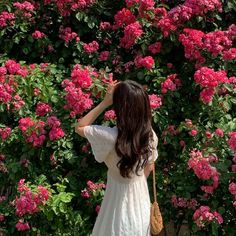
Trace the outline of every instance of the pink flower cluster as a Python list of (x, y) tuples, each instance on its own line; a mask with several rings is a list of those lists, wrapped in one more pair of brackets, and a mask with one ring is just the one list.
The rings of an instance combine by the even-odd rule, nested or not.
[(19, 231), (26, 231), (30, 229), (30, 227), (27, 221), (25, 224), (23, 220), (19, 220), (16, 224), (16, 229)]
[(185, 51), (185, 57), (191, 60), (196, 60), (196, 66), (198, 69), (201, 64), (205, 62), (205, 58), (201, 54), (202, 51), (206, 51), (214, 56), (222, 55), (223, 60), (232, 60), (236, 59), (236, 48), (231, 48), (233, 44), (234, 34), (231, 33), (233, 26), (232, 24), (227, 31), (221, 31), (219, 30), (214, 32), (210, 32), (206, 34), (202, 31), (193, 29), (185, 28), (182, 33), (179, 37), (179, 41), (183, 44)]
[(88, 181), (87, 184), (87, 188), (83, 189), (81, 192), (81, 196), (86, 199), (90, 198), (92, 193), (96, 191), (101, 189), (105, 189), (106, 187), (107, 186), (103, 183), (95, 183), (91, 181)]
[(213, 181), (212, 185), (208, 186), (201, 186), (201, 188), (204, 192), (213, 194), (214, 189), (216, 189), (218, 187), (219, 183), (219, 174), (215, 167), (214, 167), (210, 165), (210, 161), (215, 161), (215, 158), (207, 158), (203, 157), (202, 152), (196, 149), (193, 149), (190, 153), (190, 158), (188, 161), (188, 165), (189, 169), (193, 169), (193, 170), (195, 174), (198, 178), (203, 180), (207, 180), (211, 179)]
[(11, 132), (12, 131), (10, 127), (6, 127), (4, 128), (0, 128), (0, 137), (2, 140), (3, 141), (4, 141), (10, 136)]
[(221, 12), (222, 10), (222, 6), (221, 1), (217, 0), (186, 0), (184, 3), (173, 8), (165, 15), (159, 20), (160, 19), (156, 19), (157, 25), (161, 30), (163, 34), (164, 37), (166, 37), (171, 33), (169, 32), (174, 31), (176, 30), (185, 22), (189, 20), (194, 16), (203, 15), (210, 11), (216, 11), (214, 10)]
[(37, 147), (42, 146), (46, 138), (45, 133), (46, 135), (45, 126), (45, 122), (38, 120), (40, 121), (33, 121), (31, 117), (27, 117), (25, 118), (21, 118), (19, 121), (19, 128), (22, 132), (27, 141), (27, 142), (32, 143), (33, 147)]
[(155, 62), (152, 56), (140, 57), (142, 56), (137, 56), (134, 60), (135, 66), (138, 68), (144, 67), (145, 68), (148, 70), (152, 69), (154, 66)]
[(155, 95), (157, 94), (152, 94), (150, 95), (149, 96), (150, 105), (151, 109), (152, 109), (154, 110), (161, 107), (162, 103), (162, 97)]
[(34, 5), (27, 1), (22, 2), (24, 3), (17, 2), (13, 3), (13, 6), (19, 10), (24, 11), (30, 11), (30, 12), (34, 11), (35, 8)]
[(200, 96), (201, 100), (205, 103), (207, 103), (211, 102), (215, 93), (215, 89), (218, 85), (229, 82), (226, 72), (224, 70), (218, 71), (214, 71), (213, 69), (206, 67), (201, 67), (200, 69), (195, 72), (194, 77), (196, 83), (200, 85), (203, 89), (200, 94)]
[(148, 49), (152, 54), (156, 54), (160, 52), (161, 48), (161, 42), (156, 42), (148, 46)]
[(91, 41), (93, 42), (86, 44), (88, 43), (84, 43), (83, 48), (86, 53), (90, 54), (95, 52), (99, 49), (99, 45), (97, 41)]
[(229, 132), (228, 135), (229, 138), (227, 142), (231, 150), (236, 151), (236, 132)]
[(90, 87), (91, 86), (93, 81), (92, 80), (93, 77), (97, 78), (98, 74), (95, 69), (94, 69), (90, 67), (82, 67), (81, 65), (77, 64), (73, 67), (73, 69), (71, 73), (71, 80), (67, 79), (65, 79), (62, 83), (62, 87), (64, 87), (64, 91), (66, 92), (65, 99), (67, 103), (64, 107), (65, 109), (72, 110), (70, 114), (72, 118), (78, 114), (82, 114), (85, 110), (90, 109), (93, 104), (93, 100), (90, 97), (91, 93), (86, 93), (81, 89), (86, 89)]
[(111, 120), (116, 120), (116, 115), (114, 110), (109, 110), (105, 112), (104, 116), (104, 120), (108, 121)]
[(236, 60), (236, 48), (231, 48), (228, 50), (223, 51), (222, 56), (224, 60)]
[(141, 26), (139, 22), (137, 21), (128, 25), (124, 28), (124, 35), (120, 40), (120, 46), (126, 49), (128, 49), (135, 44), (136, 40), (142, 35), (143, 31)]
[(224, 131), (222, 129), (218, 128), (215, 130), (215, 135), (219, 137), (223, 137), (224, 135)]
[(172, 205), (176, 208), (180, 207), (183, 208), (196, 209), (196, 207), (198, 204), (197, 200), (193, 198), (194, 199), (188, 199), (180, 197), (178, 197), (175, 195), (173, 195), (171, 199), (171, 201)]
[(53, 116), (49, 116), (51, 117), (48, 117), (47, 122), (48, 126), (52, 129), (49, 132), (49, 137), (51, 141), (54, 141), (59, 139), (65, 136), (65, 134), (62, 128), (60, 127), (61, 123), (57, 118), (58, 117)]
[(135, 16), (132, 13), (129, 9), (125, 8), (121, 9), (123, 10), (118, 11), (114, 17), (114, 21), (115, 20), (113, 28), (116, 29), (121, 27), (126, 26), (135, 22), (136, 20)]
[(78, 42), (80, 41), (80, 39), (77, 33), (73, 32), (71, 28), (69, 27), (64, 28), (63, 26), (60, 26), (59, 31), (59, 37), (64, 40), (67, 45), (71, 40), (75, 39), (77, 43)]
[(125, 0), (127, 8), (128, 7), (132, 7), (134, 5), (139, 3), (141, 1), (139, 0)]
[(24, 216), (26, 214), (33, 214), (39, 211), (39, 207), (40, 205), (44, 205), (49, 198), (50, 197), (50, 193), (46, 187), (42, 186), (38, 186), (37, 188), (37, 192), (33, 192), (30, 188), (25, 185), (25, 179), (21, 179), (18, 184), (18, 190), (20, 193), (20, 197), (16, 197), (15, 201), (16, 215), (22, 217), (20, 216)]
[(178, 88), (176, 87), (180, 87), (182, 83), (181, 84), (181, 80), (177, 78), (177, 74), (171, 74), (169, 75), (168, 75), (166, 80), (165, 81), (161, 83), (161, 92), (164, 94), (168, 92), (168, 90), (170, 91), (174, 91)]
[(233, 43), (230, 37), (229, 36), (227, 31), (222, 31), (218, 30), (220, 31), (211, 32), (207, 33), (203, 38), (203, 48), (205, 49), (214, 56), (216, 56), (223, 52), (224, 50), (229, 48), (231, 47)]
[(45, 37), (45, 34), (44, 33), (39, 31), (40, 30), (37, 30), (32, 33), (32, 37), (36, 39), (40, 39)]
[(234, 196), (234, 199), (233, 206), (236, 207), (236, 183), (232, 182), (229, 184), (229, 188), (228, 189), (230, 193)]
[(90, 72), (88, 68), (82, 68), (81, 65), (77, 64), (73, 67), (71, 74), (71, 76), (72, 82), (76, 85), (74, 86), (80, 87), (86, 89), (88, 89), (92, 84), (91, 72)]
[(180, 34), (179, 39), (179, 41), (183, 44), (185, 53), (185, 57), (191, 60), (196, 60), (198, 64), (202, 64), (205, 60), (205, 59), (201, 54), (199, 50), (199, 49), (203, 48), (203, 41), (202, 41), (205, 34), (202, 31), (193, 29), (185, 28), (182, 34)]
[(0, 13), (0, 28), (6, 27), (9, 23), (10, 26), (13, 26), (15, 22), (14, 19), (15, 21), (15, 15), (14, 13), (10, 13), (6, 11), (4, 11)]
[(109, 57), (110, 53), (109, 51), (103, 51), (101, 52), (100, 52), (99, 56), (99, 60), (102, 61), (107, 61)]
[(221, 224), (223, 223), (223, 219), (221, 215), (217, 212), (215, 212), (217, 211), (211, 212), (209, 207), (207, 206), (202, 206), (199, 208), (194, 212), (193, 219), (197, 225), (199, 227), (203, 227), (207, 224), (206, 223), (214, 221), (219, 224)]
[(56, 5), (60, 14), (63, 16), (68, 16), (72, 13), (71, 12), (78, 10), (81, 10), (85, 8), (87, 8), (94, 4), (97, 1), (93, 0), (44, 0), (44, 3), (45, 5), (52, 4), (52, 3)]
[(51, 112), (52, 110), (51, 106), (49, 104), (41, 102), (40, 102), (37, 104), (36, 111), (37, 116), (43, 116)]

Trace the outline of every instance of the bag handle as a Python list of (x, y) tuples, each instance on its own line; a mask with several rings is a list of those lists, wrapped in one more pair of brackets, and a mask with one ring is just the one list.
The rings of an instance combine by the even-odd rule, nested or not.
[(156, 189), (156, 182), (155, 169), (154, 152), (155, 148), (154, 150), (154, 141), (152, 146), (153, 146), (152, 158), (153, 166), (152, 174), (153, 172), (153, 190), (154, 198), (154, 202), (157, 202), (157, 198), (156, 194), (157, 196)]

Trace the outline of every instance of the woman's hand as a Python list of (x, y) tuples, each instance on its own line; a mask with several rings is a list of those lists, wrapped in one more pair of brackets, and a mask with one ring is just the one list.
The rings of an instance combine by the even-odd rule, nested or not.
[(107, 90), (106, 94), (103, 101), (102, 102), (104, 105), (108, 107), (109, 106), (113, 104), (113, 95), (115, 88), (120, 82), (119, 83), (116, 79), (115, 81), (111, 82), (108, 87)]

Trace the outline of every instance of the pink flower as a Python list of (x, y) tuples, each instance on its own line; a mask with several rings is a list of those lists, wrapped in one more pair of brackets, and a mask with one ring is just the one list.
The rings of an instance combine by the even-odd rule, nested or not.
[(201, 186), (201, 190), (202, 190), (207, 193), (212, 194), (214, 190), (214, 187), (212, 186)]
[(200, 98), (203, 102), (203, 103), (207, 104), (211, 102), (213, 98), (215, 91), (214, 93), (214, 89), (210, 88), (207, 88), (203, 89), (200, 93)]
[(231, 150), (236, 151), (236, 132), (230, 132), (228, 133), (229, 139), (227, 142)]
[(87, 181), (87, 185), (90, 191), (91, 190), (92, 192), (92, 190), (96, 190), (97, 189), (97, 185), (91, 181), (89, 181), (91, 180)]
[(99, 59), (100, 61), (104, 61), (108, 60), (108, 59), (110, 52), (108, 51), (102, 51), (99, 55)]
[(207, 180), (211, 178), (212, 176), (212, 169), (208, 162), (206, 160), (202, 159), (203, 160), (199, 160), (197, 165), (192, 169), (194, 169), (194, 173), (196, 174), (199, 179)]
[(72, 110), (74, 116), (77, 114), (81, 114), (86, 110), (91, 108), (93, 104), (93, 100), (90, 98), (90, 94), (89, 93), (87, 94), (83, 92), (81, 88), (76, 86), (74, 83), (70, 83), (66, 85), (65, 81), (63, 81), (65, 85), (61, 85), (65, 87), (64, 89), (66, 93), (65, 99), (67, 103), (66, 104), (64, 107), (66, 109)]
[(86, 53), (90, 54), (96, 52), (99, 48), (99, 43), (98, 45), (97, 41), (91, 41), (93, 42), (86, 44), (88, 43), (84, 43), (83, 48), (84, 49)]
[(46, 187), (40, 185), (37, 187), (38, 193), (38, 197), (40, 198), (40, 202), (44, 202), (48, 200), (50, 196), (50, 193)]
[(5, 66), (1, 66), (0, 69), (0, 76), (2, 76), (6, 74), (7, 72), (7, 70)]
[(229, 188), (228, 188), (230, 193), (233, 195), (236, 195), (236, 183), (232, 182), (231, 184), (230, 182)]
[(109, 110), (105, 112), (104, 116), (104, 120), (108, 120), (106, 121), (111, 120), (115, 120), (116, 119), (116, 115), (114, 110)]
[(232, 48), (228, 50), (223, 52), (223, 59), (226, 60), (236, 60), (236, 48)]
[(177, 74), (172, 74), (168, 75), (165, 81), (161, 83), (161, 92), (164, 94), (168, 92), (168, 90), (173, 91), (175, 91), (177, 88), (177, 86), (181, 86), (181, 81), (177, 78)]
[(141, 1), (139, 0), (125, 0), (127, 8), (128, 7), (132, 7), (134, 5), (139, 3)]
[(5, 220), (5, 216), (2, 214), (0, 214), (0, 222), (3, 222)]
[(34, 96), (37, 96), (41, 93), (39, 89), (38, 88), (34, 88), (34, 92), (33, 90)]
[(11, 128), (9, 127), (5, 127), (7, 128), (0, 128), (0, 136), (2, 140), (3, 141), (4, 141), (10, 136), (11, 132)]
[(186, 145), (185, 141), (184, 140), (180, 140), (179, 144), (180, 144), (181, 147), (185, 147)]
[(26, 192), (19, 198), (16, 198), (15, 203), (16, 211), (16, 215), (18, 216), (22, 216), (26, 214), (32, 214), (39, 211), (37, 210), (39, 210), (35, 201), (34, 202), (34, 197), (32, 192), (30, 190)]
[(9, 60), (11, 59), (7, 60), (5, 63), (5, 66), (10, 74), (15, 74), (19, 71), (17, 70), (20, 70), (20, 64), (15, 61), (16, 60)]
[(157, 42), (155, 43), (154, 43), (148, 46), (148, 50), (153, 54), (156, 54), (160, 52), (161, 48), (161, 42)]
[(13, 3), (13, 6), (18, 9), (20, 10), (33, 11), (34, 11), (34, 5), (27, 1), (22, 2), (24, 3), (17, 2)]
[(90, 198), (90, 195), (87, 189), (85, 189), (81, 191), (81, 196), (86, 199)]
[(207, 131), (206, 130), (205, 135), (207, 139), (211, 139), (213, 136), (211, 132)]
[(189, 135), (194, 137), (195, 136), (198, 134), (198, 131), (194, 129), (190, 131), (189, 134)]
[(116, 15), (114, 17), (115, 22), (114, 27), (114, 29), (120, 28), (121, 27), (126, 26), (135, 22), (136, 20), (135, 16), (132, 13), (129, 9), (125, 8), (121, 9), (123, 10), (118, 11)]
[(32, 33), (32, 37), (36, 39), (40, 39), (45, 37), (45, 34), (37, 30), (36, 31)]
[(139, 22), (137, 21), (128, 25), (124, 28), (124, 34), (123, 38), (120, 39), (120, 46), (126, 49), (127, 49), (134, 45), (137, 39), (142, 35), (143, 31), (141, 26)]
[(28, 223), (26, 222), (27, 223), (23, 223), (23, 220), (19, 220), (16, 225), (17, 230), (20, 231), (26, 231), (30, 229), (30, 227)]
[(236, 154), (234, 154), (233, 158), (233, 162), (236, 163)]
[(8, 25), (13, 26), (15, 22), (14, 23), (15, 18), (15, 14), (14, 13), (10, 13), (6, 11), (2, 11), (0, 14), (0, 28), (2, 28), (8, 26)]
[(210, 222), (214, 220), (219, 224), (221, 224), (223, 223), (223, 219), (221, 215), (217, 212), (216, 211), (212, 212), (210, 212), (210, 208), (207, 206), (202, 206), (199, 208), (194, 212), (193, 219), (199, 228), (200, 227), (204, 227), (205, 225), (205, 223)]
[(62, 124), (61, 123), (57, 117), (55, 116), (51, 116), (47, 118), (47, 125), (52, 128), (53, 127), (58, 127)]
[(36, 110), (36, 114), (39, 116), (43, 116), (51, 112), (52, 110), (49, 104), (40, 102), (37, 104)]
[(162, 103), (162, 99), (161, 97), (156, 95), (157, 94), (151, 94), (153, 95), (149, 95), (150, 106), (152, 110), (153, 109), (154, 110), (161, 107)]
[(143, 67), (149, 70), (153, 68), (154, 64), (155, 63), (153, 58), (150, 56), (143, 57), (139, 56), (137, 56), (134, 61), (135, 62), (135, 66), (138, 68)]
[(59, 139), (63, 137), (64, 137), (65, 134), (63, 130), (61, 129), (63, 128), (58, 127), (54, 127), (50, 130), (49, 135), (49, 137), (51, 141), (54, 141)]
[(101, 22), (100, 25), (99, 29), (100, 28), (102, 30), (106, 30), (111, 28), (111, 26), (110, 22)]
[(78, 33), (73, 32), (71, 28), (69, 27), (64, 28), (63, 26), (60, 26), (59, 31), (59, 38), (63, 39), (67, 45), (71, 40), (76, 39), (76, 42), (79, 42), (80, 40), (80, 39), (77, 34)]
[(92, 79), (90, 75), (90, 71), (87, 69), (86, 68), (84, 69), (78, 64), (75, 64), (71, 73), (72, 82), (77, 86), (83, 88), (89, 88), (92, 84)]
[(236, 165), (232, 165), (231, 167), (231, 171), (234, 172), (236, 172)]
[(97, 205), (95, 209), (95, 210), (97, 213), (98, 214), (100, 210), (101, 206), (99, 205)]
[(6, 159), (5, 155), (1, 154), (0, 155), (0, 162), (4, 161)]
[(224, 131), (222, 129), (218, 128), (215, 130), (215, 135), (219, 137), (223, 137), (224, 135)]

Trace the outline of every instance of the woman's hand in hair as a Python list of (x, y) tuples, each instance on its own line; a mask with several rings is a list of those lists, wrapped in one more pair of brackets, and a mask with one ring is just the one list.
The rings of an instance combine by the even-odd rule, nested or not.
[(103, 101), (101, 102), (104, 103), (107, 107), (112, 105), (113, 103), (113, 95), (115, 88), (120, 82), (119, 83), (116, 79), (115, 81), (111, 82), (108, 86), (106, 94)]

